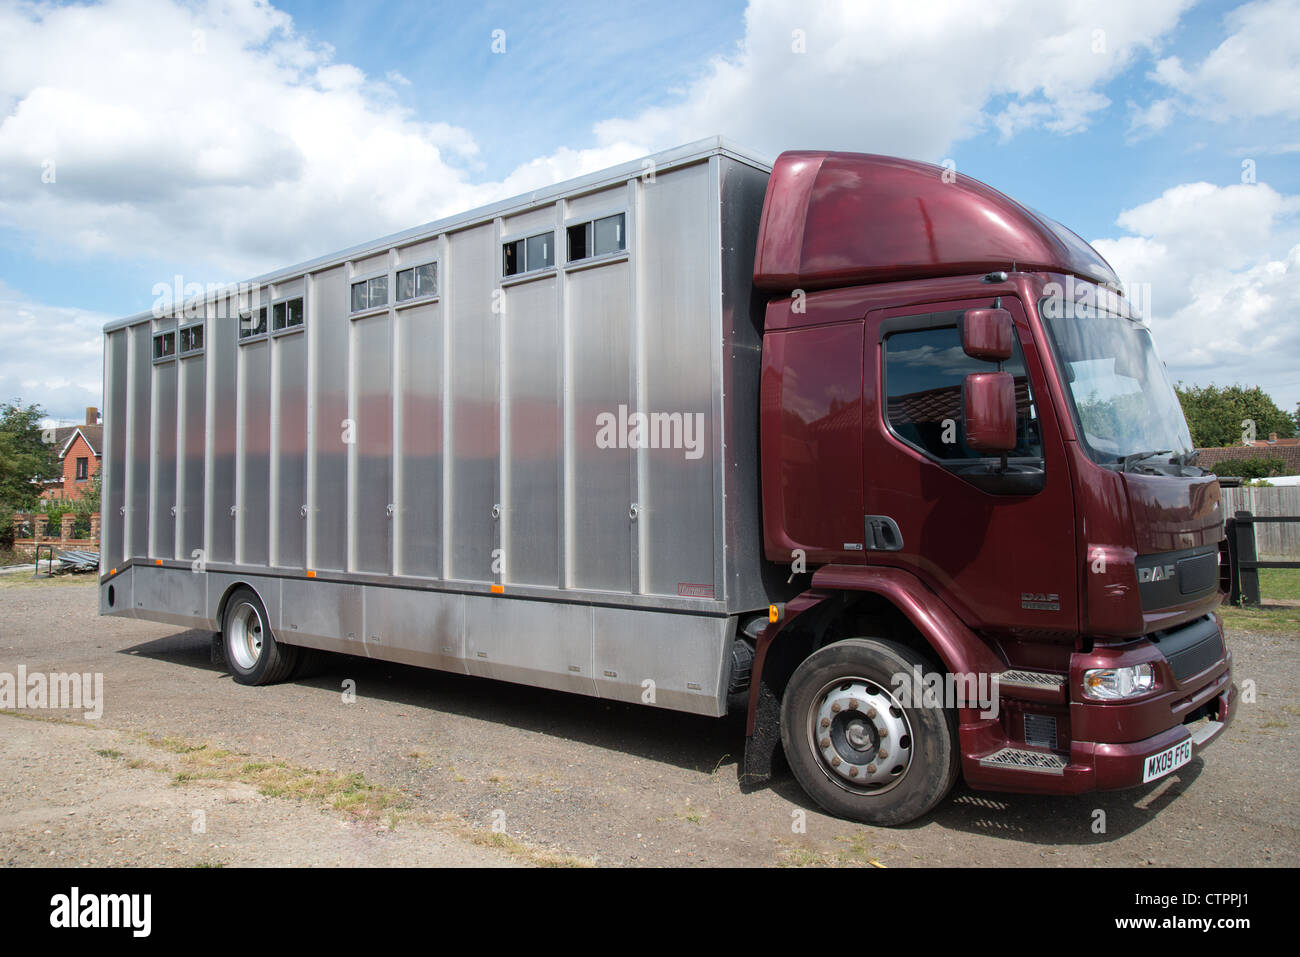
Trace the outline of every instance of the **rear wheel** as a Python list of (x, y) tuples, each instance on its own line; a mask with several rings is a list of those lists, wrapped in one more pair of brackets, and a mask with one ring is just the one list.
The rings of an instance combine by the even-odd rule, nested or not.
[(242, 684), (259, 685), (274, 683), (289, 677), (298, 661), (299, 649), (281, 644), (275, 641), (263, 604), (254, 591), (241, 587), (229, 599), (223, 621), (223, 638), (226, 661), (234, 680)]
[(786, 757), (797, 780), (819, 805), (838, 816), (882, 826), (900, 825), (921, 817), (943, 799), (955, 781), (959, 764), (954, 715), (949, 709), (922, 706), (897, 694), (895, 676), (905, 675), (910, 685), (915, 668), (932, 673), (934, 666), (905, 645), (880, 639), (853, 638), (827, 645), (801, 663), (790, 679), (782, 699), (781, 734)]

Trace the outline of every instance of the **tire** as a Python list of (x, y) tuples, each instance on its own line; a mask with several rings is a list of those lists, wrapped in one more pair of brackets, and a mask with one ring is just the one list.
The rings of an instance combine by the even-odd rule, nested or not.
[(333, 653), (317, 649), (298, 646), (296, 649), (298, 653), (298, 661), (291, 677), (296, 680), (306, 678), (316, 677), (328, 671), (331, 667), (335, 657)]
[(284, 680), (291, 675), (299, 660), (299, 649), (293, 646), (283, 645), (275, 640), (262, 601), (252, 589), (243, 586), (230, 595), (223, 618), (222, 636), (227, 668), (236, 682), (247, 685), (266, 685)]
[(894, 692), (894, 675), (911, 675), (918, 666), (924, 674), (937, 671), (934, 665), (903, 644), (881, 639), (852, 638), (823, 647), (799, 664), (786, 687), (781, 706), (781, 737), (787, 761), (800, 785), (821, 807), (838, 816), (878, 826), (899, 826), (925, 815), (946, 796), (957, 778), (959, 763), (955, 714), (949, 709), (927, 708), (916, 702), (904, 707)]

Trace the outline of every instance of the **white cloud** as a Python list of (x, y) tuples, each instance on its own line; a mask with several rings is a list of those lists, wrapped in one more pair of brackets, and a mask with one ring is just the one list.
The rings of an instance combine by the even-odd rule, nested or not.
[(1295, 40), (1300, 27), (1300, 0), (1257, 0), (1233, 9), (1224, 19), (1228, 36), (1198, 64), (1186, 66), (1178, 56), (1159, 60), (1150, 77), (1176, 95), (1176, 99), (1167, 99), (1146, 109), (1135, 107), (1134, 126), (1160, 127), (1147, 121), (1153, 109), (1157, 120), (1174, 108), (1222, 122), (1243, 118), (1274, 118), (1292, 120), (1300, 118), (1300, 44)]
[[(0, 7), (0, 34), (6, 38), (0, 73), (0, 224), (28, 234), (39, 252), (53, 256), (72, 249), (104, 256), (166, 255), (174, 262), (207, 263), (219, 279), (241, 278), (718, 131), (770, 154), (796, 144), (866, 149), (940, 159), (953, 142), (993, 123), (1007, 138), (1029, 127), (1075, 132), (1109, 102), (1096, 90), (1172, 29), (1189, 0), (1074, 0), (1044, 7), (1029, 0), (974, 4), (940, 0), (921, 11), (909, 0), (867, 4), (846, 0), (810, 8), (793, 0), (753, 0), (745, 15), (746, 35), (734, 56), (715, 59), (674, 104), (596, 124), (597, 145), (526, 160), (500, 182), (476, 182), (471, 173), (479, 148), (470, 130), (416, 119), (395, 96), (407, 79), (393, 69), (381, 80), (336, 59), (330, 46), (300, 36), (289, 16), (260, 0), (109, 0), (93, 5), (20, 4)], [(794, 53), (796, 30), (807, 51)]]
[[(607, 120), (596, 127), (602, 138), (643, 140), (657, 148), (718, 132), (768, 152), (805, 145), (885, 152), (930, 159), (941, 158), (953, 143), (993, 123), (1005, 137), (1035, 125), (1066, 134), (1084, 129), (1093, 115), (1110, 103), (1097, 89), (1129, 66), (1141, 51), (1155, 49), (1189, 4), (1186, 0), (1143, 2), (1070, 2), (1046, 4), (1017, 0), (975, 5), (948, 0), (919, 7), (913, 0), (862, 3), (851, 0), (814, 5), (777, 0), (753, 0), (746, 13), (746, 35), (734, 56), (716, 58), (675, 104), (651, 108), (634, 117)], [(801, 39), (807, 52), (794, 52)]]
[(179, 5), (168, 0), (109, 0), (96, 6), (2, 6), (0, 18), (5, 54), (0, 60), (0, 223), (30, 234), (41, 251), (54, 256), (67, 248), (107, 256), (164, 253), (175, 262), (206, 262), (224, 279), (241, 278), (410, 226), (634, 156), (640, 148), (611, 141), (593, 150), (568, 150), (522, 166), (501, 182), (472, 182), (461, 166), (479, 151), (470, 131), (444, 123), (418, 121), (398, 103), (392, 85), (407, 82), (394, 71), (385, 82), (372, 80), (352, 64), (332, 62), (333, 50), (295, 34), (290, 16), (254, 0)]
[(1177, 115), (1177, 104), (1173, 98), (1164, 98), (1152, 102), (1146, 107), (1140, 107), (1130, 101), (1131, 118), (1130, 123), (1130, 133), (1138, 135), (1157, 132), (1168, 126)]
[(5, 332), (5, 348), (0, 351), (0, 403), (22, 399), (24, 404), (39, 402), (53, 419), (75, 423), (84, 421), (84, 408), (101, 404), (102, 353), (101, 332), (103, 324), (115, 317), (80, 309), (56, 307), (31, 302), (0, 282), (0, 326)]
[(1200, 182), (1174, 186), (1157, 198), (1120, 214), (1116, 223), (1133, 235), (1093, 241), (1096, 247), (1116, 269), (1122, 280), (1145, 301), (1139, 303), (1151, 322), (1160, 351), (1174, 378), (1193, 383), (1261, 385), (1288, 412), (1300, 401), (1300, 269), (1300, 196), (1284, 196), (1266, 184), (1221, 186)]
[[(1008, 139), (1031, 127), (1067, 134), (1082, 130), (1109, 103), (1101, 89), (1143, 55), (1157, 51), (1192, 0), (1070, 0), (1046, 5), (1030, 0), (832, 2), (811, 6), (797, 0), (752, 0), (745, 14), (745, 36), (733, 54), (713, 60), (682, 90), (662, 91), (663, 104), (629, 117), (594, 117), (594, 146), (525, 159), (499, 182), (476, 179), (479, 147), (470, 129), (419, 120), (399, 102), (405, 77), (393, 70), (380, 80), (336, 59), (331, 47), (297, 34), (291, 17), (260, 0), (108, 0), (90, 5), (0, 4), (0, 226), (28, 236), (37, 253), (56, 258), (75, 252), (110, 261), (133, 258), (204, 264), (213, 274), (185, 278), (202, 282), (241, 278), (707, 135), (721, 133), (769, 155), (798, 146), (870, 150), (938, 160), (959, 140), (992, 128)], [(42, 349), (40, 331), (8, 301), (0, 318), (6, 341)], [(0, 373), (0, 388), (32, 382), (13, 371)], [(69, 368), (45, 351), (37, 364), (64, 372)], [(86, 341), (99, 349), (98, 317)], [(45, 315), (48, 308), (22, 303), (27, 313)]]

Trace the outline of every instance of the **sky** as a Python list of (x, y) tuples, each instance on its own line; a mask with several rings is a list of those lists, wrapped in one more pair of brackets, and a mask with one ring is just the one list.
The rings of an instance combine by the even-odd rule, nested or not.
[(90, 4), (0, 1), (0, 401), (37, 402), (56, 420), (75, 422), (102, 398), (101, 325), (152, 307), (156, 283), (236, 281), (715, 133), (771, 159), (785, 149), (840, 149), (946, 162), (1072, 228), (1107, 257), (1148, 319), (1172, 379), (1187, 384), (1260, 385), (1287, 411), (1300, 404), (1300, 0), (1195, 3), (1190, 0), (826, 0), (499, 3), (109, 0)]

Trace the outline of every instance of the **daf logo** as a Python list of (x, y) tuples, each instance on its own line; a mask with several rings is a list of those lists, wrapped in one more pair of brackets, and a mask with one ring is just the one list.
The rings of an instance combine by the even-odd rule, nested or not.
[(1045, 593), (1021, 592), (1021, 605), (1023, 609), (1034, 610), (1043, 610), (1060, 611), (1059, 593)]
[(1176, 568), (1174, 564), (1145, 567), (1138, 569), (1138, 581), (1142, 584), (1174, 579), (1176, 575)]

